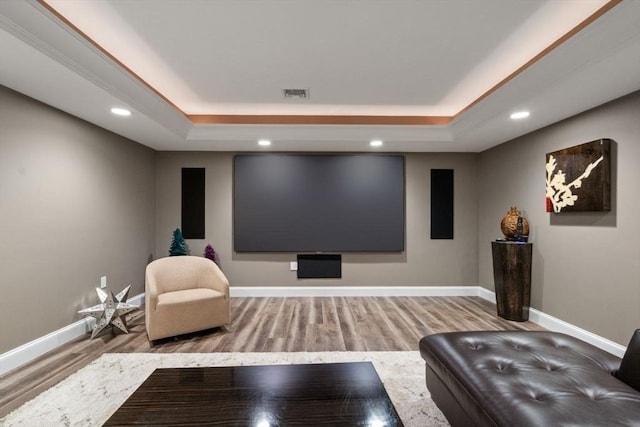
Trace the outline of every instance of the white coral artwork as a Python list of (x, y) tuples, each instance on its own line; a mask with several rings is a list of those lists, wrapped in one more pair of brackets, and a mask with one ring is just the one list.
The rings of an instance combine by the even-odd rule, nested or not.
[(566, 183), (566, 174), (560, 169), (554, 173), (557, 163), (553, 155), (549, 155), (548, 161), (546, 165), (546, 198), (551, 201), (553, 207), (553, 211), (557, 213), (567, 206), (573, 206), (578, 199), (578, 195), (572, 193), (572, 189), (577, 189), (581, 187), (584, 179), (588, 178), (594, 168), (596, 168), (605, 156), (601, 156), (596, 160), (589, 164), (581, 175), (569, 183)]

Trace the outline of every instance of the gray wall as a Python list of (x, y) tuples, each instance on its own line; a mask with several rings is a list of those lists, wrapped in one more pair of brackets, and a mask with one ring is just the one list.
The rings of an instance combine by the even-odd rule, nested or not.
[[(173, 230), (181, 225), (180, 205), (181, 167), (206, 167), (206, 238), (202, 240), (186, 240), (193, 255), (201, 255), (207, 243), (211, 243), (220, 257), (222, 268), (233, 286), (324, 286), (339, 285), (362, 286), (418, 286), (469, 286), (478, 284), (477, 197), (477, 154), (406, 154), (406, 252), (398, 254), (343, 254), (342, 279), (297, 279), (295, 272), (289, 270), (289, 261), (295, 261), (295, 254), (237, 254), (232, 251), (232, 153), (198, 152), (159, 152), (157, 156), (157, 169), (156, 256), (167, 256)], [(432, 168), (454, 168), (455, 207), (454, 240), (430, 240), (429, 204), (430, 172)]]
[[(455, 286), (481, 285), (493, 289), (490, 241), (500, 236), (499, 222), (511, 204), (521, 207), (530, 221), (534, 246), (532, 306), (540, 310), (625, 345), (632, 329), (640, 327), (640, 190), (640, 92), (479, 154), (451, 154), (431, 153), (406, 155), (406, 251), (401, 254), (345, 254), (342, 280), (299, 280), (288, 268), (296, 254), (234, 254), (232, 250), (232, 153), (196, 152), (157, 152), (0, 87), (0, 236), (0, 353), (67, 325), (80, 318), (75, 311), (96, 303), (95, 290), (100, 276), (107, 275), (114, 291), (133, 283), (132, 296), (144, 290), (144, 267), (152, 257), (166, 256), (173, 229), (180, 226), (180, 175), (182, 166), (207, 168), (206, 240), (188, 240), (192, 253), (199, 256), (207, 242), (213, 244), (220, 256), (223, 269), (234, 286), (400, 285)], [(544, 155), (548, 152), (604, 137), (615, 139), (613, 176), (614, 208), (610, 213), (597, 213), (552, 215), (544, 212)], [(431, 168), (455, 168), (455, 240), (429, 240), (429, 177)]]
[(0, 86), (0, 222), (2, 241), (0, 248), (0, 353), (11, 349), (79, 320), (78, 310), (98, 303), (94, 288), (100, 285), (100, 276), (106, 275), (111, 289), (118, 292), (128, 284), (133, 284), (130, 296), (144, 291), (144, 268), (155, 247), (155, 152), (147, 148), (49, 107)]
[[(534, 251), (532, 273), (532, 306), (539, 310), (624, 345), (628, 342), (633, 330), (640, 327), (640, 152), (640, 91), (628, 96), (481, 153), (479, 159), (479, 278), (482, 286), (493, 289), (493, 280), (490, 241), (501, 236), (499, 225), (501, 219), (511, 205), (517, 205), (529, 220)], [(552, 214), (545, 212), (545, 153), (595, 140), (601, 138), (611, 138), (616, 142), (612, 155), (612, 211), (604, 213), (574, 213)]]

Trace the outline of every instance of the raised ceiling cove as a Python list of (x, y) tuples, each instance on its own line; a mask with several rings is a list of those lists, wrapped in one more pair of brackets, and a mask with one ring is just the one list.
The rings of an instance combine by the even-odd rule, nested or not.
[[(269, 139), (276, 151), (368, 151), (370, 139), (384, 140), (383, 151), (406, 152), (434, 151), (478, 152), (640, 89), (640, 0), (424, 0), (333, 1), (321, 0), (210, 0), (91, 0), (9, 0), (0, 2), (0, 83), (76, 116), (158, 150), (193, 150), (252, 151), (259, 139)], [(131, 109), (132, 115), (124, 120), (108, 113), (113, 106)], [(531, 117), (515, 122), (509, 119), (511, 112), (529, 110)]]

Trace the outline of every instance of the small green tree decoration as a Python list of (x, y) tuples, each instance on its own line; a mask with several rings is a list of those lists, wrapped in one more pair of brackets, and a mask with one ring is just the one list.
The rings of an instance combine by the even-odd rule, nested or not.
[(208, 244), (205, 248), (204, 254), (203, 254), (205, 258), (209, 259), (215, 263), (218, 264), (217, 257), (217, 255), (212, 245)]
[(187, 255), (187, 249), (186, 244), (181, 231), (178, 227), (173, 232), (173, 236), (170, 247), (169, 252), (169, 256), (176, 256)]

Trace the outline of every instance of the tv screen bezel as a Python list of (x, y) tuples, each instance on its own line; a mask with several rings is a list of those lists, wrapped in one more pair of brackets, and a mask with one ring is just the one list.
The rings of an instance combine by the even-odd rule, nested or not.
[[(401, 253), (405, 251), (406, 241), (406, 160), (404, 154), (386, 153), (382, 154), (326, 153), (240, 153), (233, 156), (233, 190), (232, 194), (233, 202), (233, 224), (232, 228), (234, 252), (241, 253), (357, 253)], [(274, 245), (270, 243), (263, 243), (259, 245), (247, 245), (245, 240), (242, 245), (238, 244), (239, 227), (238, 220), (238, 185), (236, 181), (238, 177), (238, 158), (266, 158), (268, 157), (301, 158), (305, 159), (322, 157), (328, 159), (334, 158), (339, 159), (349, 158), (376, 159), (386, 158), (394, 160), (389, 160), (391, 167), (399, 167), (399, 171), (393, 171), (394, 175), (390, 184), (396, 186), (391, 197), (396, 197), (392, 202), (399, 206), (392, 206), (394, 219), (389, 221), (392, 225), (386, 224), (388, 235), (395, 234), (392, 238), (386, 237), (387, 242), (393, 241), (393, 244), (386, 244), (374, 245), (368, 244), (361, 246), (338, 244), (318, 247), (311, 245), (302, 244)]]

